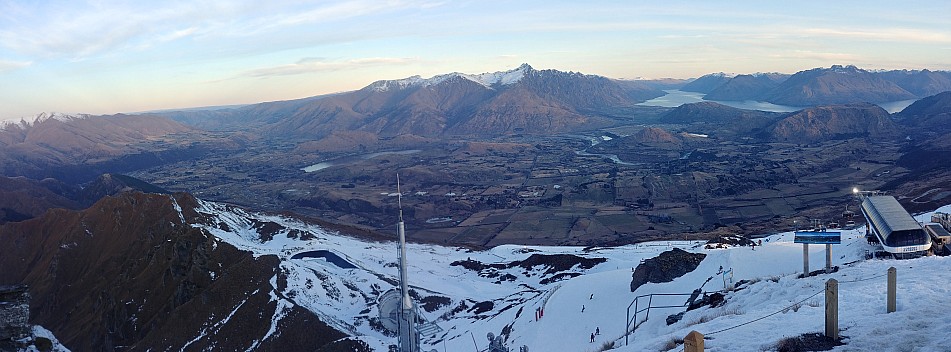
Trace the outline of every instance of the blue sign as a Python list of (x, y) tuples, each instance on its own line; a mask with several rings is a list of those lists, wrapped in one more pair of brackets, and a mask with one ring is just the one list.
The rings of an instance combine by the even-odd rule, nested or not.
[(815, 244), (841, 244), (841, 232), (804, 232), (795, 232), (794, 243)]

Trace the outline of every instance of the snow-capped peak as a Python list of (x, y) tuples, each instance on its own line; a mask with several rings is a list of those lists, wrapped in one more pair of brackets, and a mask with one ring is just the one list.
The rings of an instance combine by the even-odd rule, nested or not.
[(503, 85), (507, 85), (515, 83), (519, 81), (524, 77), (525, 73), (534, 70), (528, 63), (524, 63), (517, 68), (512, 70), (492, 73), (484, 73), (477, 75), (467, 76), (467, 78), (471, 79), (488, 87), (498, 84)]
[(406, 78), (394, 80), (382, 80), (374, 82), (366, 88), (381, 92), (390, 90), (391, 89), (395, 89), (397, 90), (412, 86), (420, 85), (427, 80), (418, 75), (417, 75)]
[(861, 69), (860, 69), (853, 65), (834, 65), (830, 67), (829, 71), (835, 72), (838, 73), (847, 73), (845, 74), (860, 72), (865, 71)]
[(27, 128), (42, 122), (49, 120), (68, 121), (88, 118), (89, 114), (79, 114), (73, 115), (54, 112), (47, 113), (43, 112), (32, 118), (33, 119), (22, 118), (18, 120), (13, 119), (0, 121), (0, 129), (5, 129), (13, 127)]
[(738, 75), (735, 73), (730, 73), (720, 72), (716, 72), (718, 73), (712, 73), (707, 75), (707, 76), (716, 77), (733, 78)]
[(383, 80), (374, 82), (366, 88), (381, 92), (387, 91), (391, 89), (403, 89), (411, 87), (424, 87), (439, 84), (451, 78), (458, 77), (466, 79), (480, 84), (488, 88), (492, 88), (497, 85), (510, 85), (518, 82), (525, 76), (526, 72), (530, 72), (534, 69), (525, 62), (517, 68), (512, 70), (477, 74), (467, 74), (456, 72), (434, 76), (428, 79), (424, 79), (418, 75), (402, 79), (392, 80)]

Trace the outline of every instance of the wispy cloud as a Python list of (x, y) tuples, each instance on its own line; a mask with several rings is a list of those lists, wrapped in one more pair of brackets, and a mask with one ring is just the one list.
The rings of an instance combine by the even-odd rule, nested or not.
[(807, 28), (800, 31), (804, 34), (811, 36), (831, 37), (855, 40), (890, 41), (899, 42), (924, 43), (951, 43), (951, 33), (930, 31), (907, 28), (886, 28), (873, 30), (859, 29), (843, 29), (821, 28)]
[(33, 62), (25, 61), (16, 61), (4, 60), (0, 59), (0, 73), (1, 73), (18, 69), (23, 68), (30, 66)]
[(236, 77), (251, 77), (262, 78), (276, 76), (283, 76), (305, 74), (318, 72), (339, 71), (378, 66), (384, 66), (405, 65), (419, 63), (420, 58), (371, 57), (373, 58), (361, 58), (345, 60), (332, 60), (324, 58), (304, 58), (295, 63), (291, 64), (256, 69), (247, 71), (240, 74)]
[[(281, 29), (345, 21), (350, 19), (409, 9), (430, 8), (441, 4), (430, 1), (372, 1), (368, 0), (324, 2), (316, 6), (281, 0), (263, 2), (249, 0), (229, 1), (221, 0), (205, 1), (135, 2), (106, 0), (87, 3), (78, 1), (62, 5), (46, 5), (43, 1), (32, 4), (0, 4), (0, 33), (0, 51), (5, 47), (22, 55), (46, 58), (66, 58), (77, 59), (127, 48), (147, 48), (188, 37), (199, 37), (207, 39), (248, 37), (271, 33), (278, 35)], [(267, 38), (257, 38), (266, 43)]]
[(158, 41), (165, 42), (172, 41), (183, 38), (193, 35), (198, 32), (198, 27), (190, 27), (183, 29), (177, 30), (167, 33), (163, 35), (159, 35), (157, 38)]
[(790, 59), (788, 58), (803, 60), (803, 59), (820, 61), (824, 62), (847, 63), (853, 63), (860, 59), (857, 55), (847, 53), (831, 52), (819, 52), (807, 50), (795, 50), (793, 51), (770, 55), (772, 57), (777, 58)]

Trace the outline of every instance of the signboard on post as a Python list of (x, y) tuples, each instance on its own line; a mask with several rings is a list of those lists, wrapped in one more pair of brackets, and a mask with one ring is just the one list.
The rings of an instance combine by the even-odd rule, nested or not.
[(794, 243), (811, 244), (841, 244), (841, 233), (836, 231), (825, 232), (801, 231), (803, 232), (796, 231), (794, 238)]

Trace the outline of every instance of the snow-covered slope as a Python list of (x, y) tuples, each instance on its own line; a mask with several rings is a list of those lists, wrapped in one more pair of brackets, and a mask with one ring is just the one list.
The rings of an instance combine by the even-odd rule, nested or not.
[(488, 88), (492, 88), (495, 85), (508, 85), (516, 83), (528, 72), (534, 69), (527, 64), (523, 64), (517, 68), (512, 70), (478, 74), (466, 74), (457, 72), (439, 75), (426, 79), (418, 75), (396, 80), (383, 80), (372, 83), (368, 88), (378, 91), (387, 91), (393, 89), (402, 89), (410, 87), (423, 87), (437, 84), (453, 77), (461, 77), (483, 85)]
[(68, 121), (88, 118), (89, 114), (78, 114), (72, 115), (53, 112), (49, 113), (44, 113), (39, 114), (31, 119), (22, 118), (18, 120), (16, 119), (0, 120), (0, 130), (11, 128), (16, 128), (25, 129), (47, 120), (51, 120)]
[[(474, 341), (485, 349), (487, 333), (500, 334), (513, 351), (524, 345), (535, 351), (597, 351), (613, 344), (615, 351), (651, 351), (683, 348), (675, 343), (693, 329), (707, 335), (706, 348), (712, 351), (770, 351), (782, 338), (823, 331), (823, 287), (827, 278), (840, 280), (839, 323), (847, 343), (835, 350), (940, 350), (945, 342), (940, 332), (951, 319), (931, 315), (946, 297), (951, 258), (930, 257), (903, 261), (863, 259), (870, 248), (859, 229), (843, 231), (843, 244), (833, 246), (833, 263), (842, 267), (836, 273), (803, 279), (794, 278), (802, 268), (802, 245), (792, 243), (792, 233), (782, 233), (763, 238), (763, 246), (705, 249), (700, 242), (674, 241), (605, 248), (501, 246), (485, 251), (419, 244), (408, 244), (409, 280), (424, 319), (440, 327), (423, 338), (425, 350), (472, 351)], [(396, 341), (380, 328), (376, 302), (381, 294), (397, 286), (397, 247), (395, 242), (367, 242), (282, 217), (248, 213), (233, 207), (203, 201), (198, 211), (206, 217), (201, 226), (222, 241), (259, 255), (278, 255), (283, 275), (272, 280), (272, 299), (284, 306), (297, 305), (311, 310), (329, 324), (370, 344), (377, 351), (386, 351), (386, 346)], [(725, 306), (688, 311), (682, 320), (667, 327), (665, 318), (683, 309), (651, 310), (650, 318), (629, 336), (629, 346), (623, 343), (627, 308), (635, 296), (650, 293), (688, 293), (698, 288), (711, 292), (723, 288), (723, 276), (716, 273), (732, 269), (734, 281), (751, 280), (726, 296)], [(669, 283), (648, 283), (630, 293), (631, 272), (640, 262), (675, 247), (708, 254), (697, 269)], [(885, 272), (890, 265), (898, 268), (898, 312), (885, 315)], [(818, 269), (824, 262), (824, 246), (811, 246), (812, 269)], [(682, 304), (686, 297), (676, 297), (666, 304)], [(272, 319), (274, 327), (281, 318), (280, 308)], [(769, 317), (748, 324), (718, 332), (765, 316)], [(601, 333), (592, 344), (590, 336), (596, 329)], [(544, 308), (544, 316), (536, 320), (535, 311)], [(312, 258), (301, 257), (310, 251)]]

